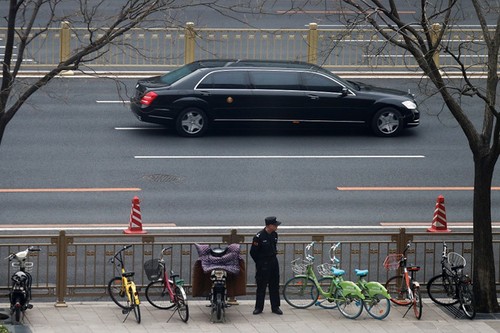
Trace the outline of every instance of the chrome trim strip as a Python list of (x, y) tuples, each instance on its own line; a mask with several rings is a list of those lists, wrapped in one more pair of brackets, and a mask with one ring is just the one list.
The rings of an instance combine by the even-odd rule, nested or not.
[(287, 122), (291, 123), (296, 122), (302, 123), (300, 122), (309, 123), (356, 123), (363, 124), (366, 122), (362, 121), (339, 120), (302, 120), (296, 119), (296, 120), (274, 119), (215, 119), (212, 121), (221, 122)]
[(173, 120), (173, 118), (171, 117), (160, 116), (154, 115), (143, 115), (148, 117), (151, 118), (155, 118), (164, 119)]

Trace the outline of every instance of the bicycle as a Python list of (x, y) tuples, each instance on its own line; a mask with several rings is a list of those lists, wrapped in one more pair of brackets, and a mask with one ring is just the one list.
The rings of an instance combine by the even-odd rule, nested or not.
[(415, 317), (420, 320), (422, 315), (422, 302), (419, 282), (417, 282), (414, 276), (415, 272), (420, 270), (420, 266), (408, 266), (406, 254), (412, 243), (408, 242), (402, 254), (391, 254), (387, 256), (383, 264), (387, 270), (395, 270), (399, 268), (402, 268), (402, 273), (388, 279), (385, 286), (391, 297), (391, 301), (395, 304), (402, 306), (409, 306), (403, 317), (413, 308)]
[(432, 301), (440, 305), (449, 306), (459, 303), (461, 308), (469, 319), (474, 319), (476, 312), (472, 287), (472, 282), (469, 276), (463, 273), (463, 269), (466, 265), (466, 261), (464, 257), (455, 252), (447, 252), (447, 244), (443, 241), (443, 249), (441, 261), (442, 273), (431, 278), (427, 284), (427, 292)]
[[(368, 281), (364, 278), (368, 275), (368, 270), (363, 270), (355, 269), (355, 272), (359, 279), (355, 283), (361, 290), (364, 296), (363, 306), (370, 316), (376, 319), (382, 320), (388, 316), (390, 312), (390, 296), (384, 286), (378, 282)], [(337, 249), (340, 245), (340, 242), (330, 247), (330, 259), (333, 264), (322, 264), (317, 267), (318, 271), (324, 278), (319, 281), (320, 285), (328, 284), (329, 279), (331, 279), (331, 267), (340, 268), (340, 261), (335, 254)], [(316, 305), (326, 308), (329, 308), (328, 304), (325, 300)]]
[(24, 317), (25, 310), (33, 308), (33, 304), (30, 304), (31, 298), (32, 277), (30, 273), (33, 267), (33, 262), (26, 261), (30, 253), (39, 251), (41, 249), (31, 246), (25, 250), (15, 253), (13, 253), (4, 259), (8, 259), (11, 264), (16, 270), (11, 277), (12, 284), (9, 291), (10, 309), (11, 314), (14, 314), (14, 323), (19, 323), (21, 320), (21, 313)]
[(124, 251), (132, 247), (132, 245), (127, 245), (115, 253), (113, 257), (108, 262), (115, 264), (115, 268), (119, 268), (121, 275), (111, 279), (108, 284), (108, 292), (112, 300), (122, 309), (122, 313), (126, 315), (124, 321), (127, 319), (130, 312), (133, 312), (138, 325), (141, 321), (140, 302), (137, 288), (133, 280), (135, 273), (134, 271), (126, 271), (124, 263), (123, 254)]
[(364, 278), (368, 275), (369, 271), (365, 270), (355, 269), (355, 273), (358, 278), (359, 279), (355, 282), (362, 291), (365, 297), (364, 302), (363, 300), (364, 307), (371, 317), (381, 320), (385, 318), (389, 315), (391, 307), (390, 302), (391, 297), (386, 289), (383, 285), (378, 282), (374, 281), (368, 281)]
[[(359, 287), (353, 281), (345, 281), (342, 277), (346, 271), (331, 266), (330, 276), (326, 276), (321, 279), (321, 283), (319, 282), (313, 269), (314, 257), (308, 253), (314, 247), (315, 241), (306, 246), (306, 259), (296, 259), (292, 261), (292, 269), (297, 275), (286, 282), (283, 291), (283, 295), (286, 302), (293, 307), (302, 309), (307, 308), (315, 304), (327, 308), (338, 308), (342, 315), (350, 319), (355, 319), (360, 315), (363, 309), (362, 304), (364, 297)], [(324, 301), (328, 302), (326, 306), (321, 303)], [(323, 301), (317, 301), (320, 295)]]
[(146, 298), (151, 305), (159, 309), (166, 310), (174, 308), (174, 310), (167, 322), (169, 322), (173, 315), (177, 312), (183, 322), (187, 322), (189, 318), (189, 310), (186, 293), (183, 287), (184, 281), (183, 279), (176, 279), (180, 276), (172, 271), (170, 271), (170, 277), (167, 272), (164, 258), (164, 253), (173, 247), (162, 248), (159, 259), (153, 259), (149, 260), (144, 263), (144, 269), (148, 278), (151, 282), (147, 286), (145, 292)]

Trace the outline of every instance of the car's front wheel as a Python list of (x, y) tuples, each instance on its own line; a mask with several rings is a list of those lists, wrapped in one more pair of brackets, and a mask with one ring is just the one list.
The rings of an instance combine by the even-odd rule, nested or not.
[(390, 108), (384, 108), (376, 112), (372, 120), (372, 130), (375, 135), (383, 137), (388, 137), (397, 135), (402, 129), (404, 124), (402, 115), (398, 110)]
[(176, 130), (179, 135), (187, 137), (196, 137), (204, 135), (208, 128), (208, 119), (204, 111), (198, 108), (188, 108), (182, 111), (181, 111), (177, 118), (176, 123)]

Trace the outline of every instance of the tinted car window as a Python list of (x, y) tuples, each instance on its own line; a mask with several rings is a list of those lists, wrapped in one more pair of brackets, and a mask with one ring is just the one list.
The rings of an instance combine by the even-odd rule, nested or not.
[(268, 71), (263, 71), (261, 72), (257, 71), (253, 72), (250, 73), (251, 77), (252, 83), (255, 89), (264, 89), (287, 90), (300, 90), (299, 72), (290, 72)]
[(242, 71), (223, 71), (219, 72), (214, 72), (207, 75), (200, 83), (197, 87), (199, 89), (243, 89), (248, 88), (248, 83), (247, 76), (246, 72)]
[(322, 75), (313, 73), (303, 73), (303, 83), (307, 90), (311, 91), (334, 92), (341, 92), (343, 87), (339, 84), (332, 80)]

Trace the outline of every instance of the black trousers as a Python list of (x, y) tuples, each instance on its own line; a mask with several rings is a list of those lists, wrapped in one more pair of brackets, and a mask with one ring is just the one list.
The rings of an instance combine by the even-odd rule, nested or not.
[(273, 309), (280, 307), (279, 285), (279, 281), (280, 277), (279, 272), (279, 266), (277, 258), (270, 258), (272, 259), (262, 261), (257, 264), (256, 271), (256, 281), (257, 287), (256, 296), (256, 300), (255, 309), (263, 309), (265, 300), (266, 290), (269, 286), (269, 292), (271, 307)]

